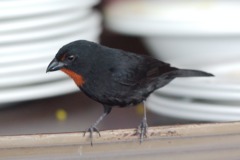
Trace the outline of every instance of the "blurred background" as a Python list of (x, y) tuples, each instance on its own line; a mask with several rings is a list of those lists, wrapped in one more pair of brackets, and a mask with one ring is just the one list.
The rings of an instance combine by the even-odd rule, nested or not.
[[(167, 86), (157, 91), (149, 97), (146, 103), (148, 110), (148, 122), (150, 126), (207, 122), (235, 121), (240, 120), (240, 24), (240, 2), (223, 0), (96, 0), (70, 0), (66, 1), (62, 0), (13, 0), (9, 1), (0, 1), (0, 108), (0, 135), (8, 135), (42, 133), (72, 132), (85, 130), (103, 113), (102, 105), (91, 100), (78, 90), (73, 81), (61, 72), (45, 73), (47, 66), (62, 45), (78, 39), (85, 39), (103, 44), (112, 47), (149, 55), (170, 63), (176, 67), (183, 68), (200, 69), (214, 74), (215, 78), (199, 78), (177, 79)], [(114, 108), (111, 113), (99, 126), (100, 130), (109, 129), (132, 128), (137, 127), (142, 117), (142, 105), (122, 109)]]

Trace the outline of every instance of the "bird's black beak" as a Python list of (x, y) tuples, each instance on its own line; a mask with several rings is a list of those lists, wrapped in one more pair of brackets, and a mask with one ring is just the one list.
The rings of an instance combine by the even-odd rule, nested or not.
[(55, 71), (60, 69), (64, 67), (66, 65), (62, 62), (57, 61), (57, 60), (55, 57), (50, 63), (47, 68), (46, 72)]

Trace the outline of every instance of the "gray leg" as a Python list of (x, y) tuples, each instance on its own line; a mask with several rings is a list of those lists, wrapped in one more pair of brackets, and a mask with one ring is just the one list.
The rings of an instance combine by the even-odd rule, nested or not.
[(146, 111), (146, 107), (144, 103), (143, 101), (144, 113), (142, 121), (138, 127), (138, 133), (140, 136), (140, 143), (142, 143), (145, 136), (146, 138), (147, 136), (147, 130), (148, 126), (147, 121)]
[(93, 143), (93, 132), (97, 132), (99, 135), (100, 136), (101, 136), (99, 130), (97, 129), (97, 125), (110, 113), (112, 108), (109, 106), (104, 106), (104, 112), (97, 120), (92, 126), (91, 124), (91, 127), (84, 132), (84, 137), (85, 135), (85, 133), (88, 132), (90, 133), (91, 145), (92, 147)]

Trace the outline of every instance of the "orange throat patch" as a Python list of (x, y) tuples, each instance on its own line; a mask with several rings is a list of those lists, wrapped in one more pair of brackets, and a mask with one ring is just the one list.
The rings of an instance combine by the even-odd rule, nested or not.
[(77, 85), (78, 86), (82, 86), (84, 84), (84, 80), (82, 76), (68, 69), (64, 69), (66, 68), (60, 70), (62, 71), (68, 75), (68, 76), (72, 78)]

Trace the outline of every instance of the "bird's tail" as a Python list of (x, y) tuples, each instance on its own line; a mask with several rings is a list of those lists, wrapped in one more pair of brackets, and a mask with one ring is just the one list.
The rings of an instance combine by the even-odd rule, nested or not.
[(179, 70), (175, 70), (175, 71), (171, 73), (174, 74), (174, 77), (205, 77), (214, 76), (213, 74), (202, 71), (197, 70), (181, 69), (177, 69)]
[[(151, 85), (148, 85), (151, 86), (148, 89), (152, 91), (157, 88), (160, 88), (166, 85), (172, 81), (174, 79), (178, 77), (207, 77), (214, 76), (213, 74), (202, 71), (197, 70), (183, 69), (173, 68), (173, 70), (165, 74), (163, 74), (160, 78), (159, 80), (158, 78), (158, 82), (156, 85), (155, 81), (152, 86)], [(151, 88), (152, 87), (154, 87), (152, 88)]]

